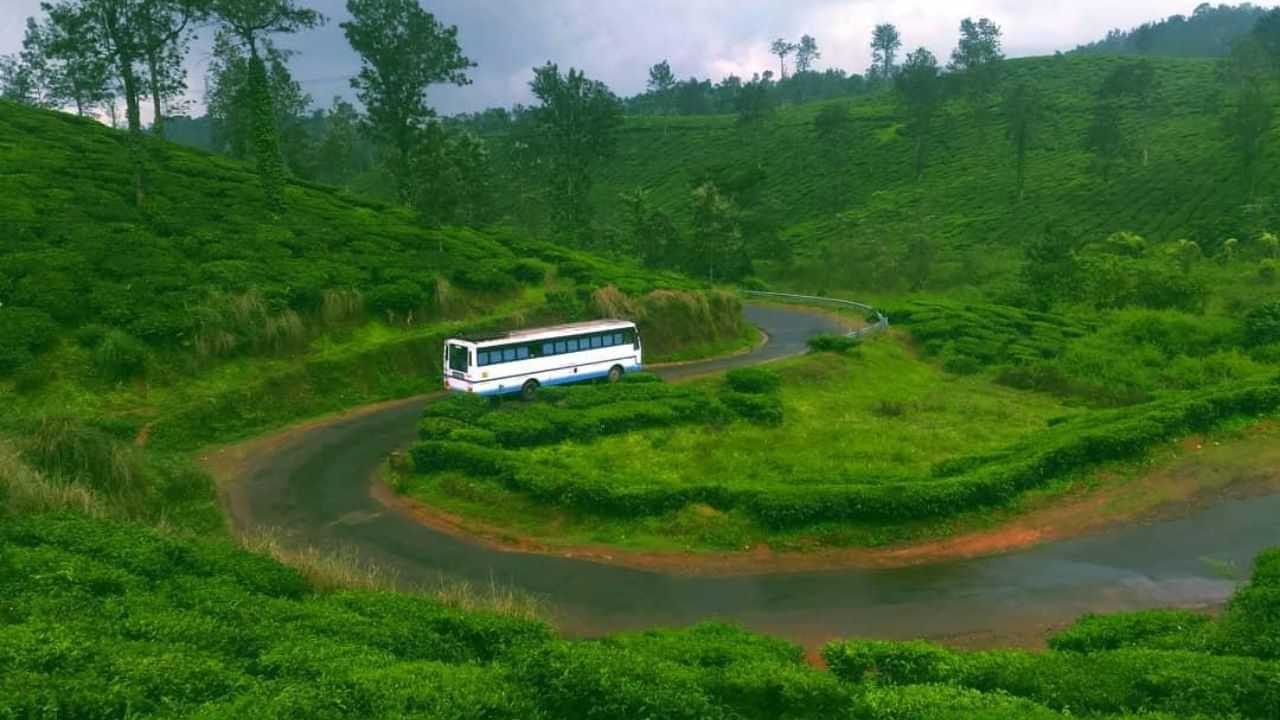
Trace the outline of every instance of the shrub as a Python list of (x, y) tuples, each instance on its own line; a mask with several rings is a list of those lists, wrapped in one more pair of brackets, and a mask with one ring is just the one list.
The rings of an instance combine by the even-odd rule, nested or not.
[(655, 384), (663, 382), (661, 378), (653, 373), (645, 372), (634, 372), (623, 375), (621, 382), (628, 384), (634, 384), (638, 385), (645, 384)]
[(531, 260), (523, 259), (515, 262), (509, 269), (509, 274), (518, 281), (527, 285), (535, 285), (541, 283), (544, 279), (546, 274), (546, 270), (545, 266), (538, 262)]
[(1254, 308), (1247, 313), (1244, 319), (1244, 330), (1246, 342), (1252, 346), (1261, 346), (1280, 342), (1280, 302), (1273, 302)]
[(1272, 549), (1258, 555), (1254, 562), (1252, 577), (1247, 585), (1236, 592), (1229, 604), (1221, 624), (1222, 632), (1218, 647), (1224, 652), (1280, 661), (1280, 549)]
[(829, 644), (823, 653), (833, 673), (850, 683), (871, 679), (894, 685), (945, 683), (989, 693), (1006, 693), (1052, 707), (1083, 714), (1161, 711), (1181, 715), (1231, 715), (1261, 719), (1275, 717), (1280, 710), (1280, 667), (1251, 658), (1221, 657), (1181, 651), (1117, 650), (1085, 654), (1052, 652), (1041, 654), (1013, 651), (969, 653), (952, 652), (926, 642), (890, 643), (866, 641)]
[(82, 348), (89, 350), (95, 349), (102, 341), (110, 330), (110, 328), (104, 325), (91, 323), (76, 330), (74, 337), (77, 344)]
[(20, 307), (0, 307), (0, 373), (11, 372), (29, 363), (33, 356), (49, 348), (57, 337), (59, 328), (50, 315), (42, 310)]
[(899, 418), (907, 415), (907, 408), (906, 404), (900, 401), (885, 399), (879, 399), (873, 406), (872, 411), (876, 416), (884, 418)]
[(94, 352), (93, 359), (95, 369), (104, 377), (113, 380), (127, 380), (142, 375), (146, 369), (150, 353), (146, 346), (129, 334), (119, 330), (110, 330), (104, 336)]
[(842, 354), (851, 354), (859, 350), (861, 346), (861, 338), (845, 335), (824, 334), (812, 337), (808, 341), (808, 348), (814, 352), (826, 352)]
[(723, 403), (733, 412), (739, 416), (750, 421), (765, 425), (778, 426), (782, 424), (784, 419), (783, 407), (780, 399), (772, 395), (764, 395), (726, 390), (720, 396)]
[(728, 388), (737, 393), (760, 394), (776, 394), (781, 386), (781, 377), (774, 371), (766, 368), (750, 367), (731, 370), (726, 374), (725, 378)]
[(389, 284), (376, 287), (368, 294), (367, 301), (368, 306), (373, 310), (384, 313), (389, 312), (405, 315), (418, 309), (427, 303), (428, 295), (421, 285), (411, 280), (401, 279)]
[(557, 268), (557, 274), (562, 277), (570, 279), (579, 282), (584, 282), (590, 279), (593, 274), (592, 268), (585, 263), (577, 260), (569, 260), (559, 264)]
[(1053, 650), (1087, 653), (1126, 648), (1177, 649), (1202, 650), (1207, 646), (1209, 632), (1214, 629), (1213, 619), (1207, 615), (1183, 610), (1153, 610), (1107, 615), (1088, 614), (1077, 620), (1073, 625), (1050, 638), (1049, 645)]
[(500, 292), (512, 289), (516, 286), (516, 281), (511, 275), (501, 272), (486, 265), (478, 265), (459, 268), (450, 273), (450, 279), (456, 284), (461, 287), (481, 292)]

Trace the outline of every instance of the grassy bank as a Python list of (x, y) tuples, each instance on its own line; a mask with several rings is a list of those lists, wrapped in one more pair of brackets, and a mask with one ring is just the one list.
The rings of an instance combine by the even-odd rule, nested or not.
[(222, 543), (179, 539), (137, 525), (64, 514), (31, 514), (0, 524), (0, 717), (418, 717), (544, 719), (599, 717), (886, 720), (951, 718), (1162, 717), (1201, 715), (1269, 719), (1277, 710), (1276, 555), (1260, 557), (1252, 583), (1238, 592), (1221, 622), (1177, 612), (1087, 618), (1052, 641), (1054, 651), (1041, 655), (1012, 652), (956, 653), (921, 643), (836, 642), (825, 650), (830, 673), (807, 665), (801, 647), (718, 623), (570, 642), (523, 613), (460, 609), (434, 598), (372, 590), (320, 590), (292, 568)]

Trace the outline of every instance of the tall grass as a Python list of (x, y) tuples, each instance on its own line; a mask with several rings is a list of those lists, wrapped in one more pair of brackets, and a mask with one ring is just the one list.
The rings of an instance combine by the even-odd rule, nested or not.
[(288, 544), (277, 529), (260, 529), (240, 535), (239, 542), (248, 551), (267, 556), (298, 571), (314, 589), (325, 592), (346, 590), (406, 592), (430, 597), (447, 606), (470, 612), (494, 612), (506, 616), (534, 620), (545, 618), (547, 612), (545, 603), (530, 594), (491, 580), (487, 586), (441, 575), (429, 583), (406, 583), (395, 570), (360, 557), (357, 551), (350, 547), (322, 548), (307, 545), (299, 547)]
[(106, 516), (100, 498), (90, 489), (82, 485), (55, 482), (23, 461), (17, 449), (7, 441), (0, 439), (0, 515), (67, 510), (77, 511), (95, 517)]

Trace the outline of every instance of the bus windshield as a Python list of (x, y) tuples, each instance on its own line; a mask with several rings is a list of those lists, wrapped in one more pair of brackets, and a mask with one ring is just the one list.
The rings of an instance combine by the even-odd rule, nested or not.
[(463, 372), (467, 372), (469, 368), (469, 352), (466, 347), (450, 344), (449, 347), (449, 368), (454, 371)]

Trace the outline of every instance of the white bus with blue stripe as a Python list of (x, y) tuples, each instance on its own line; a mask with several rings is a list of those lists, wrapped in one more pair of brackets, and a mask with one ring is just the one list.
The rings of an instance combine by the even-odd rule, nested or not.
[(495, 335), (451, 338), (444, 343), (444, 386), (446, 390), (487, 395), (518, 393), (531, 398), (540, 387), (604, 378), (616, 383), (625, 374), (642, 368), (641, 338), (634, 323), (620, 320), (601, 320), (518, 331)]

